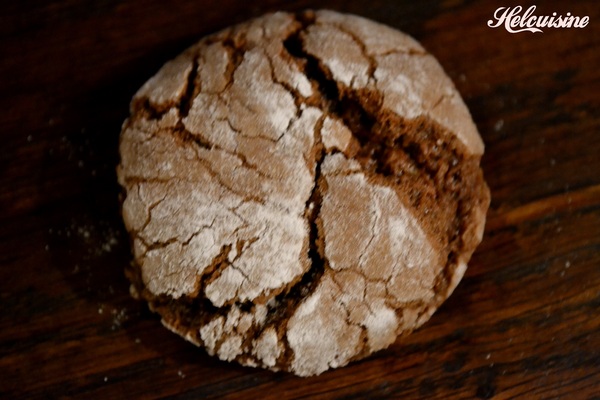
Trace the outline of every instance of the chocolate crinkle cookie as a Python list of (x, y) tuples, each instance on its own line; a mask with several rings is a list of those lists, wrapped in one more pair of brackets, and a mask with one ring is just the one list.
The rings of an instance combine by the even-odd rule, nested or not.
[(307, 376), (345, 365), (386, 347), (424, 323), (457, 286), (482, 235), (490, 197), (479, 164), (485, 147), (459, 94), (436, 60), (411, 37), (388, 27), (356, 16), (327, 11), (270, 14), (207, 36), (160, 69), (136, 94), (121, 134), (118, 178), (125, 192), (122, 208), (124, 223), (132, 238), (134, 261), (126, 273), (132, 282), (132, 294), (147, 301), (166, 327), (223, 360)]

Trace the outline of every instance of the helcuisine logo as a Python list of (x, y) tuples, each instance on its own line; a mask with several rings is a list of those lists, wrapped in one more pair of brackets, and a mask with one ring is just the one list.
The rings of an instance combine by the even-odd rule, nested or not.
[(497, 9), (493, 15), (494, 19), (488, 20), (487, 25), (491, 28), (496, 28), (502, 26), (510, 33), (516, 33), (529, 31), (534, 33), (543, 32), (541, 28), (583, 28), (587, 26), (589, 22), (589, 16), (582, 16), (584, 17), (575, 16), (568, 12), (563, 16), (553, 12), (551, 16), (542, 16), (534, 15), (536, 8), (535, 4), (526, 10), (521, 16), (524, 7), (518, 6), (513, 8), (509, 7), (501, 7)]

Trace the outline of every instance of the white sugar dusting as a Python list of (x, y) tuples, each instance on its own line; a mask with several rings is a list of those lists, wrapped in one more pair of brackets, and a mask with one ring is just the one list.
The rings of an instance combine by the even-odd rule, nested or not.
[[(128, 192), (122, 208), (126, 228), (132, 233), (134, 253), (146, 291), (176, 299), (188, 296), (206, 299), (220, 310), (191, 332), (183, 321), (163, 320), (165, 326), (223, 360), (273, 369), (286, 368), (303, 377), (347, 364), (358, 355), (382, 349), (394, 342), (398, 333), (419, 326), (436, 310), (432, 305), (398, 311), (398, 304), (432, 304), (435, 282), (444, 265), (431, 240), (399, 192), (363, 172), (363, 165), (350, 157), (358, 143), (342, 120), (313, 105), (315, 84), (306, 77), (301, 62), (291, 62), (283, 42), (291, 33), (300, 35), (304, 51), (317, 58), (326, 75), (338, 83), (340, 90), (364, 88), (381, 93), (382, 107), (407, 120), (425, 115), (454, 132), (474, 154), (479, 151), (475, 127), (451, 120), (456, 113), (470, 118), (456, 90), (435, 61), (410, 37), (364, 19), (325, 11), (317, 13), (317, 21), (299, 34), (293, 17), (282, 12), (258, 19), (245, 27), (245, 49), (231, 49), (239, 44), (227, 33), (210, 45), (202, 44), (167, 64), (136, 93), (136, 101), (148, 101), (161, 117), (154, 119), (132, 118), (121, 136), (118, 178)], [(278, 295), (300, 280), (311, 266), (309, 213), (319, 211), (319, 233), (328, 267), (314, 287), (306, 287), (292, 316), (274, 317), (289, 304)], [(128, 318), (126, 308), (110, 310), (100, 304), (97, 312), (112, 318), (112, 330), (120, 329)], [(196, 93), (188, 110), (181, 103), (194, 63), (198, 63)], [(108, 234), (98, 249), (101, 254), (113, 252), (120, 240)], [(448, 286), (451, 293), (467, 268), (460, 258)], [(96, 231), (82, 225), (72, 233), (85, 242), (92, 240)], [(320, 203), (311, 197), (319, 170), (323, 185)], [(314, 150), (327, 152), (318, 169)], [(494, 124), (495, 132), (503, 129), (503, 119)], [(269, 36), (277, 39), (270, 45), (263, 43)], [(187, 375), (180, 369), (176, 373), (182, 380)]]

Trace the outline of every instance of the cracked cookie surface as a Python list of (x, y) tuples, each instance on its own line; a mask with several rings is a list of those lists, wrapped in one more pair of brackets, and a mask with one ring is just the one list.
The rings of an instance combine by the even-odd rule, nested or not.
[(490, 196), (479, 166), (483, 144), (462, 99), (435, 59), (411, 38), (395, 30), (359, 17), (326, 11), (296, 14), (275, 13), (211, 34), (167, 64), (137, 92), (131, 104), (131, 116), (124, 124), (121, 137), (118, 179), (124, 189), (123, 218), (133, 242), (134, 262), (127, 272), (135, 296), (145, 299), (166, 327), (222, 359), (307, 376), (347, 364), (386, 347), (424, 323), (456, 287), (477, 244), (481, 241)]

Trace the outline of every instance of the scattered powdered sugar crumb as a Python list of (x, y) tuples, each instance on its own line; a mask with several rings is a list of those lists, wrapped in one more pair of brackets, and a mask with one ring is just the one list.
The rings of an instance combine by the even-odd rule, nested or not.
[(177, 373), (180, 378), (183, 379), (187, 376), (180, 370), (178, 370), (178, 373)]
[[(62, 226), (57, 226), (48, 228), (48, 234), (51, 239), (44, 247), (46, 251), (50, 251), (51, 247), (64, 248), (68, 247), (70, 250), (75, 246), (83, 246), (83, 251), (77, 253), (82, 254), (81, 262), (89, 261), (113, 252), (120, 245), (121, 230), (110, 221), (97, 221), (93, 223), (82, 223), (73, 219), (71, 222)], [(72, 274), (78, 273), (82, 267), (78, 262), (73, 268)], [(90, 267), (86, 267), (88, 271)], [(86, 220), (90, 218), (85, 217)]]
[[(112, 317), (111, 324), (111, 331), (115, 331), (121, 328), (124, 323), (129, 319), (126, 308), (119, 309), (113, 308), (110, 313)], [(99, 315), (104, 315), (107, 307), (105, 304), (99, 304), (97, 311)], [(139, 338), (137, 338), (135, 343), (140, 343)]]
[(111, 313), (113, 317), (112, 323), (111, 330), (114, 331), (118, 330), (123, 324), (125, 322), (128, 320), (127, 310), (128, 309), (124, 308), (120, 310), (114, 309), (113, 309)]
[(107, 237), (105, 242), (101, 244), (101, 248), (103, 252), (108, 253), (112, 251), (114, 247), (118, 244), (118, 239), (114, 236), (109, 236), (111, 237)]
[(90, 237), (90, 232), (88, 228), (84, 227), (79, 227), (77, 230), (77, 232), (82, 238), (87, 239)]
[(502, 118), (495, 123), (494, 128), (495, 131), (498, 132), (503, 128), (504, 124), (504, 120)]

